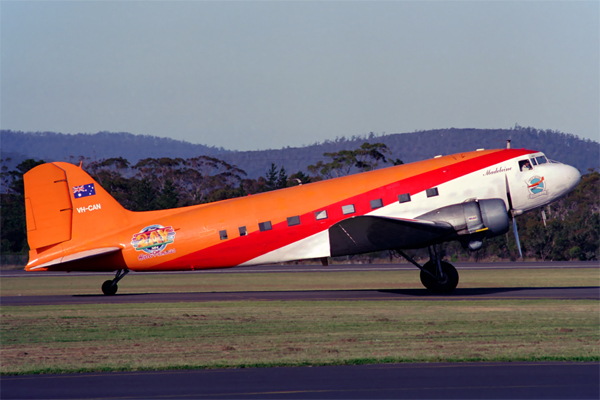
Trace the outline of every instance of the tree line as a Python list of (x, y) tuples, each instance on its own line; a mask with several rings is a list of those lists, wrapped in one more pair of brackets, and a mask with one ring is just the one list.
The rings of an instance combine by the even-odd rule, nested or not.
[(307, 171), (307, 167), (320, 161), (327, 163), (324, 153), (335, 153), (343, 150), (352, 151), (360, 147), (364, 142), (385, 144), (392, 154), (407, 163), (430, 158), (440, 154), (451, 154), (483, 148), (487, 149), (504, 148), (509, 138), (513, 148), (524, 148), (542, 151), (550, 158), (573, 166), (584, 172), (589, 168), (600, 167), (600, 146), (598, 142), (553, 130), (543, 130), (516, 125), (509, 129), (476, 129), (456, 128), (386, 134), (373, 132), (349, 137), (341, 137), (296, 147), (247, 151), (229, 150), (165, 138), (125, 133), (100, 132), (93, 134), (64, 134), (49, 132), (25, 132), (0, 130), (0, 158), (12, 157), (11, 167), (28, 158), (43, 159), (47, 161), (67, 161), (64, 154), (81, 155), (96, 160), (123, 157), (135, 165), (140, 160), (148, 157), (159, 158), (165, 157), (185, 159), (205, 155), (217, 158), (242, 169), (252, 178), (264, 177), (271, 163), (285, 167), (286, 171)]
[[(402, 159), (391, 159), (391, 151), (384, 143), (364, 143), (357, 149), (323, 153), (324, 160), (308, 166), (306, 172), (300, 171), (290, 174), (284, 168), (273, 163), (259, 178), (249, 178), (244, 170), (215, 157), (205, 156), (190, 158), (145, 158), (133, 164), (121, 157), (97, 160), (81, 157), (69, 160), (75, 164), (82, 163), (85, 170), (125, 208), (134, 211), (146, 211), (195, 205), (255, 194), (371, 170), (386, 166), (403, 164)], [(545, 222), (539, 210), (517, 217), (524, 256), (528, 259), (543, 260), (597, 260), (599, 256), (599, 185), (599, 173), (591, 169), (582, 179), (578, 187), (566, 197), (544, 208), (546, 218)], [(26, 235), (23, 174), (45, 161), (28, 159), (11, 169), (6, 167), (7, 160), (2, 160), (0, 204), (2, 229), (1, 236), (1, 254), (25, 254), (28, 250)], [(451, 261), (482, 260), (514, 260), (519, 256), (514, 236), (510, 233), (485, 241), (483, 249), (473, 254), (455, 242), (447, 243), (442, 247)], [(386, 252), (359, 257), (365, 258), (386, 257)]]

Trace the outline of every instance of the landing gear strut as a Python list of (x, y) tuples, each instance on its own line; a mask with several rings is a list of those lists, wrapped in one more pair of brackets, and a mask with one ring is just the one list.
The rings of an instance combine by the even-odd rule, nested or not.
[(128, 273), (129, 273), (129, 270), (125, 269), (122, 270), (118, 270), (113, 280), (109, 280), (105, 281), (102, 285), (102, 292), (106, 295), (115, 295), (118, 289), (117, 283)]
[(456, 287), (458, 285), (459, 277), (458, 273), (453, 265), (444, 261), (442, 261), (436, 245), (434, 245), (429, 247), (430, 260), (423, 266), (419, 265), (415, 260), (400, 250), (395, 250), (394, 252), (400, 255), (416, 266), (421, 270), (420, 277), (422, 284), (431, 291), (437, 293), (451, 293)]

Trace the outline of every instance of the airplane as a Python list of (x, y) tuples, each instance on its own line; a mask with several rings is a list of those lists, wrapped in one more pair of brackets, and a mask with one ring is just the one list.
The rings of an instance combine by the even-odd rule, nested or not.
[[(507, 233), (511, 217), (518, 244), (516, 216), (558, 200), (574, 189), (580, 180), (580, 172), (571, 166), (548, 160), (541, 151), (510, 148), (510, 142), (506, 149), (477, 150), (430, 159), (223, 201), (166, 210), (135, 212), (126, 210), (79, 166), (64, 162), (51, 162), (35, 167), (24, 175), (27, 235), (30, 250), (26, 271), (117, 271), (114, 279), (105, 281), (101, 288), (104, 295), (114, 295), (118, 289), (117, 283), (130, 271), (185, 271), (276, 263), (297, 260), (320, 259), (324, 266), (331, 257), (387, 250), (395, 251), (420, 269), (420, 278), (426, 288), (435, 293), (450, 293), (458, 286), (459, 277), (455, 267), (442, 259), (438, 247), (441, 243), (456, 240), (472, 251), (481, 249), (483, 240)], [(430, 260), (421, 266), (403, 250), (429, 248)]]

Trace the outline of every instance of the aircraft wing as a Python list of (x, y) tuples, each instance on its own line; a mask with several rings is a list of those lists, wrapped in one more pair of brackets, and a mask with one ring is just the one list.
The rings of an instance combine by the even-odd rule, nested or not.
[(425, 247), (455, 233), (454, 229), (449, 223), (409, 219), (405, 219), (375, 216), (359, 216), (343, 220), (330, 227), (329, 234), (331, 253), (332, 257), (351, 254), (356, 254), (393, 249), (411, 249)]

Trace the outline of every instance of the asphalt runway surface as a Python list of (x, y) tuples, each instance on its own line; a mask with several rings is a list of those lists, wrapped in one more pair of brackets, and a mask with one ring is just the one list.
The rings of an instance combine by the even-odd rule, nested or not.
[(390, 301), (433, 300), (444, 301), (528, 299), (585, 299), (600, 300), (600, 287), (559, 287), (517, 288), (493, 288), (457, 289), (450, 294), (440, 295), (434, 294), (425, 289), (367, 290), (277, 291), (257, 292), (207, 292), (173, 293), (125, 294), (117, 294), (113, 296), (106, 296), (101, 294), (87, 295), (20, 296), (2, 296), (0, 300), (1, 306), (22, 306), (45, 305), (78, 304), (111, 304), (144, 303), (199, 302), (224, 301)]
[(349, 366), (295, 367), (139, 372), (13, 376), (1, 376), (0, 399), (171, 399), (185, 398), (204, 399), (383, 399), (494, 399), (523, 398), (534, 399), (600, 399), (600, 363), (550, 362), (531, 363), (515, 362), (511, 363), (460, 363), (392, 364)]
[[(269, 265), (247, 266), (189, 271), (132, 272), (143, 274), (220, 274), (271, 273), (292, 273), (315, 272), (341, 272), (364, 271), (397, 271), (408, 270), (419, 271), (416, 267), (409, 263), (391, 263), (389, 264), (335, 264), (324, 266), (315, 264), (281, 265)], [(510, 269), (542, 269), (547, 268), (556, 269), (579, 268), (600, 268), (600, 261), (576, 261), (574, 262), (505, 262), (483, 263), (452, 263), (459, 270), (482, 270), (489, 269), (493, 270)], [(115, 272), (87, 272), (75, 271), (71, 272), (49, 271), (34, 271), (30, 272), (20, 269), (15, 270), (0, 270), (0, 278), (21, 277), (64, 276), (72, 276), (93, 275), (114, 276)]]

